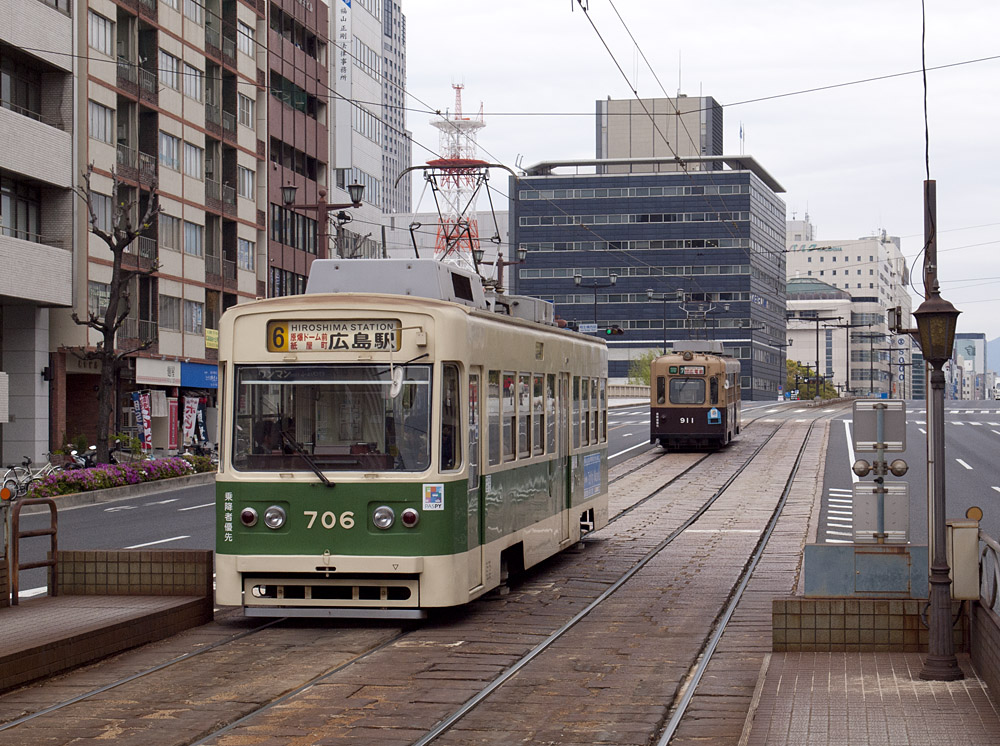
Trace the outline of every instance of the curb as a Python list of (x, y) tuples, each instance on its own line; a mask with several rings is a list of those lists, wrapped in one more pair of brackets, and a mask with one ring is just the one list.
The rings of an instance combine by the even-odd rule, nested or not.
[[(216, 475), (215, 471), (196, 474), (106, 489), (75, 493), (52, 497), (58, 509), (103, 503), (156, 494), (186, 488), (214, 484)], [(32, 505), (22, 510), (22, 515), (30, 515), (49, 510), (44, 505)]]

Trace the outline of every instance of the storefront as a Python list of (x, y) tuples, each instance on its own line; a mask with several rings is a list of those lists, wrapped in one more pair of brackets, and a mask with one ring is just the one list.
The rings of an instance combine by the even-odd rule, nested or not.
[(218, 386), (218, 369), (215, 365), (145, 358), (137, 358), (135, 362), (135, 375), (134, 386), (123, 392), (122, 419), (124, 430), (141, 440), (145, 448), (159, 454), (168, 454), (182, 451), (186, 445), (195, 442), (215, 442), (217, 429), (216, 394)]

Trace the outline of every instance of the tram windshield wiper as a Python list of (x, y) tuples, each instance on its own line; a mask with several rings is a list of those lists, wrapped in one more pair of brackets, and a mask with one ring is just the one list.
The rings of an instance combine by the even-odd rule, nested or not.
[(331, 488), (336, 486), (335, 482), (330, 481), (323, 471), (303, 446), (294, 439), (281, 427), (279, 431), (282, 438), (289, 446), (295, 454), (300, 456), (320, 479), (326, 487)]

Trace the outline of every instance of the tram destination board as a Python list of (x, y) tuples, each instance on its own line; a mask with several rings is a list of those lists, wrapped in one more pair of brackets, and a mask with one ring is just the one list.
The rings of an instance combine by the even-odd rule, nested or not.
[(400, 351), (400, 322), (393, 319), (326, 319), (322, 320), (272, 320), (267, 324), (267, 349), (271, 352), (325, 352)]

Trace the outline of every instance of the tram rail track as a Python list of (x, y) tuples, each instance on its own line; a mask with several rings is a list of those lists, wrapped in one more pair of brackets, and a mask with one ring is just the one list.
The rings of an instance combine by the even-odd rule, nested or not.
[[(273, 708), (287, 702), (343, 672), (369, 659), (377, 653), (395, 645), (413, 632), (402, 632), (317, 675), (276, 699), (250, 711), (239, 718), (191, 743), (208, 744)], [(448, 727), (439, 731), (433, 730), (415, 744), (429, 743), (440, 736), (525, 667), (548, 647), (563, 636), (602, 602), (643, 568), (639, 564), (597, 600), (556, 631), (541, 645), (524, 656), (524, 662), (516, 663), (504, 674), (482, 690), (484, 696), (467, 708), (464, 706), (450, 717), (460, 713), (454, 721), (446, 720)], [(2, 725), (0, 732), (80, 702), (88, 698), (190, 659), (210, 650), (206, 648), (134, 675)], [(714, 493), (709, 504), (685, 521), (684, 525), (675, 529), (649, 557), (654, 557), (692, 525), (748, 467), (784, 425), (780, 423), (740, 466), (739, 470), (728, 478), (723, 486)], [(617, 521), (654, 498), (658, 494), (691, 473), (712, 455), (704, 453), (697, 461), (671, 477), (633, 505), (615, 514), (611, 521)], [(274, 620), (269, 623), (219, 642), (215, 647), (241, 639), (280, 624), (283, 620)], [(637, 472), (638, 468), (632, 468), (614, 478), (616, 483)], [(659, 453), (655, 458), (643, 460), (643, 468), (669, 454)], [(803, 446), (808, 440), (808, 435), (803, 438)], [(760, 546), (766, 545), (766, 541), (761, 541)], [(781, 511), (776, 509), (775, 516)], [(789, 485), (794, 474), (788, 480)], [(692, 693), (696, 685), (691, 687)]]

